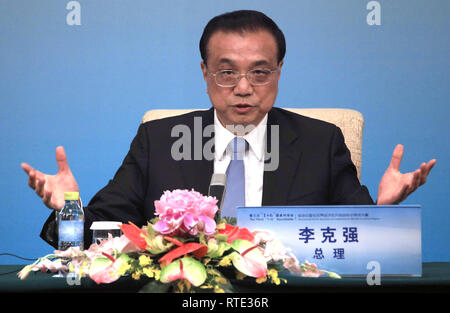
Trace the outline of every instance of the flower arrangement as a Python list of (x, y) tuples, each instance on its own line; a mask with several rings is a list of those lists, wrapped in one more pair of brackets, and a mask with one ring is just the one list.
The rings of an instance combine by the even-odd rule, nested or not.
[(35, 263), (25, 266), (18, 274), (20, 279), (25, 279), (31, 271), (58, 271), (75, 273), (79, 278), (88, 276), (97, 283), (111, 283), (125, 275), (130, 275), (134, 279), (145, 277), (154, 279), (143, 289), (150, 292), (171, 290), (177, 292), (193, 291), (232, 292), (233, 288), (221, 271), (225, 267), (234, 268), (238, 279), (249, 277), (255, 278), (257, 283), (270, 282), (276, 284), (287, 281), (279, 277), (279, 273), (286, 270), (292, 273), (310, 277), (318, 277), (324, 275), (334, 278), (339, 278), (338, 274), (318, 269), (316, 265), (305, 262), (301, 265), (296, 258), (271, 232), (264, 230), (251, 230), (228, 224), (225, 219), (216, 222), (215, 217), (218, 209), (215, 197), (204, 196), (193, 190), (165, 191), (159, 200), (155, 201), (156, 217), (140, 228), (132, 223), (120, 225), (123, 235), (119, 237), (113, 237), (91, 245), (88, 250), (81, 251), (78, 247), (72, 247), (64, 251), (57, 250), (52, 254), (39, 259)]

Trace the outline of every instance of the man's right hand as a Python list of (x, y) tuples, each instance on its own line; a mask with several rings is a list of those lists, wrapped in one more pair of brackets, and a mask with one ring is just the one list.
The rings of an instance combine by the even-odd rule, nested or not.
[(28, 174), (28, 184), (36, 193), (40, 197), (41, 197), (45, 205), (49, 208), (59, 211), (64, 205), (64, 192), (79, 192), (79, 187), (69, 167), (66, 155), (63, 146), (56, 147), (56, 159), (59, 171), (56, 175), (48, 175), (36, 170), (26, 163), (21, 164), (22, 169)]

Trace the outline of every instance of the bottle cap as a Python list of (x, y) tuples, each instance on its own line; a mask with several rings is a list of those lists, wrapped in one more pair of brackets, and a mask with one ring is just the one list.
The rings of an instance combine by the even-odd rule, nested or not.
[(78, 200), (79, 198), (79, 192), (64, 192), (64, 199), (67, 200)]

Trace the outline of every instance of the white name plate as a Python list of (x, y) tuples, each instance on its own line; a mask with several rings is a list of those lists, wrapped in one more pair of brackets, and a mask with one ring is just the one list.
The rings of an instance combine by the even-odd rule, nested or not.
[(311, 263), (316, 263), (320, 269), (331, 271), (343, 275), (367, 275), (376, 264), (381, 275), (392, 275), (421, 276), (422, 272), (421, 227), (421, 206), (417, 205), (365, 206), (286, 206), (238, 207), (237, 222), (240, 227), (246, 227), (250, 230), (263, 229), (272, 231), (285, 247), (289, 248), (302, 264), (306, 259)]

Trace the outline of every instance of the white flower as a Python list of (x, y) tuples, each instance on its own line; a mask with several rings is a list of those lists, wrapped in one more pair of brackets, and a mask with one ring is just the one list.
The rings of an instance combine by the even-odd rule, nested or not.
[(280, 261), (280, 260), (284, 261), (287, 257), (287, 253), (288, 251), (279, 240), (273, 240), (267, 242), (265, 247), (264, 254), (267, 260)]

